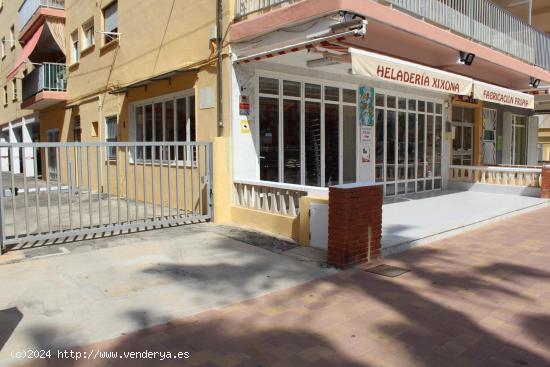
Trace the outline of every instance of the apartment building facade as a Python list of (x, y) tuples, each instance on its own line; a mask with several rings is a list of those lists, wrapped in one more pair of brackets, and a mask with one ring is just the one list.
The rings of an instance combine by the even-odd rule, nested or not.
[[(220, 121), (217, 84), (217, 1), (183, 2), (167, 0), (155, 1), (104, 0), (100, 1), (78, 0), (23, 0), (5, 2), (1, 13), (2, 35), (10, 37), (8, 24), (13, 28), (14, 50), (6, 43), (6, 58), (2, 60), (2, 78), (0, 83), (11, 94), (11, 83), (18, 86), (18, 100), (10, 98), (1, 115), (3, 129), (10, 132), (3, 140), (7, 142), (137, 142), (157, 144), (164, 142), (211, 142), (216, 155), (228, 156), (228, 131)], [(29, 161), (29, 167), (12, 172), (45, 178), (43, 172), (53, 172), (52, 180), (59, 176), (63, 183), (69, 182), (75, 174), (66, 164), (68, 159), (58, 151), (43, 149), (21, 149), (29, 156), (22, 158), (6, 152), (0, 158), (5, 171), (11, 171), (10, 162)], [(90, 168), (100, 164), (110, 168), (109, 160), (117, 153), (108, 153), (106, 148), (89, 162), (82, 163), (85, 172), (92, 175)], [(156, 176), (157, 189), (163, 184), (157, 167), (149, 162), (153, 149), (140, 153), (144, 166), (148, 165), (148, 176)], [(120, 178), (107, 183), (104, 177), (91, 177), (93, 189), (101, 191), (106, 184), (114, 187), (122, 185)], [(22, 118), (32, 133), (30, 138), (20, 138), (15, 130)], [(131, 195), (136, 198), (147, 189), (141, 179)], [(227, 165), (221, 164), (215, 184), (222, 181)], [(223, 0), (222, 7), (229, 15), (229, 3)], [(225, 16), (223, 27), (227, 28), (229, 16)], [(227, 57), (222, 55), (222, 63), (227, 63)], [(221, 194), (225, 189), (222, 184), (218, 189)], [(136, 161), (138, 156), (124, 159)], [(191, 158), (198, 159), (196, 151)], [(81, 181), (88, 180), (85, 173)]]
[[(23, 96), (22, 91), (22, 78), (8, 78), (21, 53), (23, 48), (18, 38), (18, 8), (20, 4), (15, 1), (2, 1), (0, 7), (0, 62), (0, 90), (1, 94), (0, 105), (0, 142), (30, 142), (39, 140), (39, 117), (35, 110), (24, 108), (21, 104)], [(17, 155), (13, 169), (17, 173), (23, 172), (25, 163), (30, 170), (32, 166), (31, 158)], [(3, 171), (10, 171), (10, 161), (4, 158), (0, 158), (0, 165)], [(20, 68), (22, 74), (29, 73), (33, 68), (30, 63), (24, 63)], [(5, 151), (1, 155), (6, 156)]]

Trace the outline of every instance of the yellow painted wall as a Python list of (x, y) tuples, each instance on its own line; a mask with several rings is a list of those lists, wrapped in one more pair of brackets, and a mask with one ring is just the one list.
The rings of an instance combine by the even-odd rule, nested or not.
[(299, 217), (292, 218), (292, 217), (275, 214), (257, 210), (233, 206), (231, 209), (231, 214), (232, 222), (238, 224), (264, 231), (289, 238), (299, 241), (300, 223)]
[[(35, 112), (31, 110), (22, 110), (20, 106), (22, 96), (21, 92), (22, 88), (22, 84), (21, 80), (25, 67), (30, 72), (33, 66), (26, 64), (19, 72), (16, 78), (18, 94), (18, 99), (14, 101), (12, 98), (12, 82), (5, 79), (12, 69), (22, 49), (21, 44), (16, 40), (13, 49), (10, 43), (5, 43), (5, 57), (0, 59), (0, 129), (4, 127), (8, 122), (12, 122), (24, 116), (32, 115)], [(13, 24), (15, 32), (15, 39), (17, 40), (19, 28), (18, 24), (19, 20), (18, 11), (21, 1), (9, 0), (3, 0), (0, 12), (0, 41), (4, 36), (6, 40), (10, 40), (10, 28)], [(8, 93), (8, 104), (4, 105), (3, 89), (7, 85)]]

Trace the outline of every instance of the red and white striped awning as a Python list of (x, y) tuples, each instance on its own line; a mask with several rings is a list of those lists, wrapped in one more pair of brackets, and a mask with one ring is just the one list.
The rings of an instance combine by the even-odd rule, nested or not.
[(308, 40), (298, 43), (277, 48), (267, 51), (254, 54), (241, 56), (234, 61), (239, 64), (249, 63), (253, 61), (259, 61), (295, 52), (306, 50), (313, 50), (333, 52), (339, 54), (347, 54), (349, 46), (339, 45), (338, 42), (342, 42), (351, 37), (361, 36), (364, 34), (359, 30), (356, 29), (340, 33)]

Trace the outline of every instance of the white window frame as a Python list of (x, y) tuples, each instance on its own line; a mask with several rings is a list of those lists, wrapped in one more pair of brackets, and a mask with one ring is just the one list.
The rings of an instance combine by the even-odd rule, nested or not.
[[(94, 18), (92, 18), (82, 25), (82, 50), (86, 50), (91, 47), (95, 45), (95, 33)], [(90, 38), (88, 38), (88, 35), (90, 35)]]
[[(176, 110), (176, 101), (179, 99), (186, 98), (186, 138), (185, 142), (191, 143), (197, 141), (196, 136), (191, 137), (191, 107), (189, 102), (191, 97), (195, 97), (195, 110), (197, 106), (197, 99), (195, 93), (195, 88), (186, 90), (137, 101), (130, 103), (128, 113), (131, 122), (129, 134), (131, 141), (136, 142), (137, 132), (136, 110), (140, 107), (151, 105), (154, 110), (155, 103), (161, 103), (162, 107), (163, 123), (163, 130), (166, 131), (166, 122), (165, 117), (166, 113), (165, 102), (169, 101), (173, 101), (174, 105), (174, 137), (177, 137), (178, 131), (178, 124)], [(142, 135), (145, 139), (146, 134), (145, 113), (143, 113), (142, 131)], [(195, 134), (197, 131), (197, 115), (195, 111)], [(156, 140), (156, 133), (153, 128), (152, 137), (154, 143)], [(152, 121), (152, 126), (155, 126), (155, 120), (153, 112)], [(164, 134), (162, 142), (167, 142)], [(177, 162), (184, 162), (183, 158), (178, 160)], [(143, 158), (137, 158), (138, 163)], [(186, 163), (190, 163), (190, 160), (185, 160)], [(144, 161), (150, 162), (149, 158)], [(187, 156), (190, 157), (189, 150)], [(176, 164), (175, 160), (173, 160), (173, 164)], [(158, 161), (157, 157), (154, 161)], [(178, 142), (177, 140), (171, 142)]]
[(10, 28), (10, 48), (12, 51), (15, 47), (15, 27), (12, 23), (12, 26)]
[[(385, 109), (383, 124), (384, 128), (383, 151), (384, 158), (387, 156), (387, 99), (388, 95), (396, 98), (396, 108), (389, 108), (390, 111), (395, 111), (396, 126), (395, 135), (397, 139), (399, 132), (399, 112), (406, 112), (406, 125), (408, 130), (408, 120), (409, 116), (408, 99), (414, 99), (417, 103), (415, 114), (424, 114), (426, 123), (428, 114), (434, 116), (434, 128), (437, 120), (436, 117), (441, 116), (442, 123), (441, 130), (441, 167), (439, 176), (431, 175), (432, 182), (430, 190), (426, 190), (425, 185), (422, 191), (418, 191), (418, 180), (426, 182), (428, 179), (425, 165), (423, 179), (418, 178), (418, 171), (416, 166), (415, 169), (415, 178), (409, 180), (408, 177), (402, 180), (398, 179), (398, 153), (396, 150), (395, 159), (395, 180), (387, 181), (387, 159), (384, 159), (383, 174), (384, 180), (379, 183), (384, 183), (384, 196), (386, 196), (386, 185), (394, 184), (394, 193), (390, 197), (402, 196), (408, 194), (420, 192), (429, 192), (438, 190), (442, 190), (443, 186), (444, 152), (445, 146), (444, 140), (445, 134), (445, 124), (447, 111), (445, 107), (445, 98), (440, 99), (427, 97), (381, 88), (375, 88), (374, 105), (375, 114), (377, 109)], [(427, 104), (424, 112), (418, 112), (418, 101), (431, 102), (434, 104), (434, 112), (430, 113), (427, 112)], [(404, 110), (398, 108), (398, 101), (399, 97), (407, 99), (407, 108)], [(376, 106), (376, 97), (379, 93), (384, 95), (384, 107)], [(432, 157), (432, 162), (435, 172), (435, 128), (433, 132)], [(374, 147), (374, 163), (376, 167), (376, 147), (379, 142), (375, 140), (377, 135), (375, 122), (373, 132), (375, 138)], [(424, 131), (424, 159), (427, 159), (427, 128)], [(405, 184), (405, 191), (402, 195), (398, 193), (398, 184)], [(408, 192), (408, 182), (414, 181), (415, 185), (414, 191)], [(440, 104), (442, 107), (442, 114), (436, 114), (436, 104)], [(415, 150), (415, 166), (418, 163), (418, 145)], [(407, 177), (408, 175), (408, 159), (405, 159), (405, 171)], [(416, 123), (415, 132), (416, 141), (418, 141), (418, 123)], [(436, 189), (434, 187), (436, 179), (440, 181), (440, 187)], [(404, 148), (408, 155), (408, 137)], [(418, 122), (418, 116), (416, 121)]]
[(18, 80), (14, 78), (12, 81), (12, 101), (17, 101), (18, 99), (17, 81)]
[[(101, 27), (103, 32), (102, 39), (103, 45), (106, 45), (118, 39), (118, 36), (110, 33), (118, 32), (119, 26), (119, 13), (118, 0), (114, 0), (101, 9)], [(105, 14), (106, 10), (112, 6), (116, 6), (116, 16), (117, 20), (116, 27), (112, 29), (107, 30), (105, 22)]]
[[(256, 69), (254, 73), (255, 92), (254, 101), (256, 106), (254, 113), (258, 125), (253, 138), (256, 146), (260, 148), (260, 120), (259, 101), (261, 97), (272, 98), (278, 97), (279, 117), (278, 132), (279, 136), (278, 149), (279, 158), (278, 173), (280, 183), (284, 183), (284, 158), (283, 103), (284, 99), (301, 101), (300, 106), (300, 139), (301, 181), (299, 185), (304, 186), (306, 181), (305, 172), (305, 122), (305, 102), (319, 102), (321, 110), (321, 187), (325, 187), (325, 112), (325, 104), (339, 104), (339, 183), (343, 183), (343, 106), (356, 106), (356, 143), (355, 162), (356, 182), (359, 182), (360, 170), (360, 161), (359, 157), (360, 147), (360, 137), (358, 92), (359, 84), (336, 82), (321, 79), (283, 73), (260, 69)], [(279, 80), (279, 91), (278, 95), (260, 93), (259, 84), (260, 77), (275, 79)], [(301, 82), (301, 97), (283, 96), (283, 80)], [(321, 99), (317, 99), (305, 98), (305, 83), (321, 85)], [(325, 100), (325, 86), (339, 88), (340, 94), (338, 102)], [(348, 89), (356, 91), (356, 103), (351, 103), (343, 102), (343, 89)], [(260, 175), (259, 163), (258, 163), (257, 180), (261, 180)], [(260, 152), (258, 148), (257, 155), (257, 163), (260, 162)]]
[(76, 30), (71, 33), (71, 64), (75, 64), (79, 62), (80, 57), (79, 40), (79, 34), (78, 30)]
[[(118, 142), (118, 116), (116, 115), (107, 115), (109, 116), (105, 116), (104, 120), (105, 136), (105, 142)], [(117, 159), (116, 154), (116, 148), (112, 149), (112, 147), (108, 147), (107, 150), (106, 155), (106, 159), (109, 160), (115, 160)], [(114, 139), (113, 137), (109, 137), (109, 121), (111, 120), (114, 119)], [(113, 149), (114, 151), (114, 155), (112, 155), (112, 151)]]

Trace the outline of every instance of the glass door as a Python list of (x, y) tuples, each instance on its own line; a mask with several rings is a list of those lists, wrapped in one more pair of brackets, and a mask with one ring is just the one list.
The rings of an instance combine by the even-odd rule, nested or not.
[(387, 95), (377, 92), (376, 97), (375, 121), (376, 153), (375, 171), (377, 182), (384, 182), (385, 195), (390, 196), (441, 189), (441, 165), (443, 114), (443, 104), (403, 96)]
[(453, 150), (453, 165), (459, 165), (470, 166), (473, 162), (473, 139), (474, 117), (474, 109), (459, 107), (453, 107), (453, 125), (454, 129)]
[(527, 136), (526, 131), (527, 121), (527, 117), (523, 116), (513, 115), (512, 134), (512, 164), (517, 165), (526, 165), (526, 156)]

